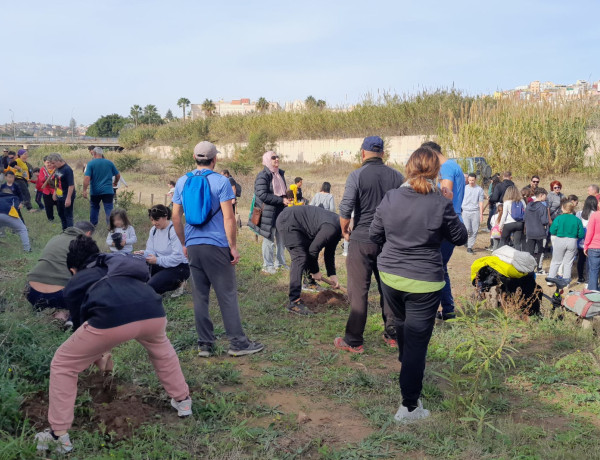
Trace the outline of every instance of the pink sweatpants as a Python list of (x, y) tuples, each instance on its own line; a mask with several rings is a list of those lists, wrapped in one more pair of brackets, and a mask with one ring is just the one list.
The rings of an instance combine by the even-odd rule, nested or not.
[(48, 420), (53, 430), (67, 430), (71, 427), (74, 416), (74, 408), (77, 392), (78, 374), (87, 368), (104, 354), (119, 344), (135, 339), (145, 348), (159, 379), (169, 396), (179, 401), (189, 397), (189, 389), (181, 370), (177, 355), (166, 335), (166, 317), (139, 321), (108, 329), (98, 329), (91, 326), (86, 322), (72, 334), (70, 338), (59, 347), (55, 354), (51, 364), (49, 396), (49, 409)]

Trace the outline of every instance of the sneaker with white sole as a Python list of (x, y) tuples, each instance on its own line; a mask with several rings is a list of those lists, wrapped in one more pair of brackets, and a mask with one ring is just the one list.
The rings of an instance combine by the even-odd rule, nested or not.
[(36, 450), (41, 451), (53, 450), (58, 453), (63, 454), (73, 451), (73, 447), (68, 433), (60, 436), (55, 436), (50, 428), (48, 428), (42, 432), (37, 433), (34, 438), (37, 442)]
[(171, 293), (170, 297), (172, 298), (176, 298), (182, 296), (184, 293), (185, 288), (185, 284), (183, 281), (178, 288)]
[(215, 352), (214, 346), (210, 344), (205, 344), (203, 345), (199, 345), (198, 348), (198, 356), (200, 357), (207, 358), (213, 356), (214, 356)]
[(172, 397), (171, 402), (172, 407), (176, 409), (179, 417), (184, 417), (188, 416), (192, 414), (192, 401), (190, 397), (187, 397), (185, 400), (178, 402)]
[(250, 355), (261, 351), (264, 349), (264, 345), (258, 342), (249, 342), (248, 347), (241, 349), (229, 348), (228, 355), (235, 357)]
[(412, 423), (419, 420), (426, 418), (430, 416), (430, 411), (423, 408), (421, 400), (419, 398), (418, 402), (418, 406), (413, 411), (409, 411), (407, 407), (401, 405), (398, 410), (394, 417), (397, 422), (404, 423)]
[(261, 273), (269, 275), (273, 275), (277, 273), (277, 271), (274, 266), (270, 266), (268, 267), (263, 267), (261, 271)]

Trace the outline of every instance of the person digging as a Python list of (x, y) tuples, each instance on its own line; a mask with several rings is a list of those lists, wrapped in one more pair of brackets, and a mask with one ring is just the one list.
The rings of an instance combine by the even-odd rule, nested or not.
[(303, 270), (307, 269), (315, 281), (326, 281), (319, 269), (318, 258), (320, 252), (324, 249), (324, 257), (327, 274), (332, 287), (336, 290), (340, 288), (335, 268), (335, 250), (342, 236), (338, 215), (322, 208), (313, 206), (295, 206), (285, 208), (280, 214), (276, 222), (277, 229), (282, 236), (284, 245), (290, 253), (292, 262), (290, 272), (289, 295), (289, 302), (286, 307), (289, 312), (306, 316), (314, 314), (301, 300)]

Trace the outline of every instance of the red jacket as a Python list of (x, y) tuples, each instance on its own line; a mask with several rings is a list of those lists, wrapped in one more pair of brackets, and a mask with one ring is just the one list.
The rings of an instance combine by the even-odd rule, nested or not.
[(35, 187), (37, 191), (41, 191), (44, 194), (49, 195), (53, 194), (54, 190), (53, 186), (53, 181), (51, 180), (49, 181), (47, 186), (45, 188), (41, 188), (48, 177), (52, 177), (52, 174), (48, 171), (46, 167), (42, 167), (39, 171)]

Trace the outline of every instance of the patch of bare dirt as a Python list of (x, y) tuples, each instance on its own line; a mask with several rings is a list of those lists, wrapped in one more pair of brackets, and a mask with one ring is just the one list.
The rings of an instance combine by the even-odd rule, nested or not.
[(333, 309), (347, 308), (349, 304), (347, 296), (341, 293), (330, 290), (326, 290), (316, 293), (302, 292), (301, 298), (305, 305), (313, 312), (318, 313)]
[[(375, 431), (368, 425), (368, 421), (358, 412), (347, 406), (337, 404), (323, 397), (301, 395), (293, 391), (272, 391), (264, 395), (264, 403), (275, 408), (287, 415), (295, 415), (294, 419), (298, 424), (298, 430), (293, 436), (281, 438), (278, 443), (282, 449), (291, 452), (315, 439), (326, 440), (328, 445), (342, 445), (359, 442)], [(256, 420), (258, 424), (264, 423), (268, 424), (272, 422), (271, 417), (266, 420)]]
[[(82, 394), (88, 389), (91, 398), (90, 402), (83, 403), (83, 407), (76, 408), (74, 423), (74, 428), (96, 429), (109, 433), (114, 433), (113, 439), (121, 439), (130, 437), (135, 429), (144, 424), (161, 420), (161, 423), (175, 423), (178, 419), (176, 412), (162, 400), (153, 395), (148, 393), (142, 388), (131, 385), (117, 385), (111, 377), (105, 378), (99, 373), (90, 373), (85, 375), (81, 375), (78, 384), (78, 395)], [(47, 427), (48, 396), (47, 392), (39, 392), (26, 400), (21, 408), (25, 416), (30, 419), (38, 430)]]

